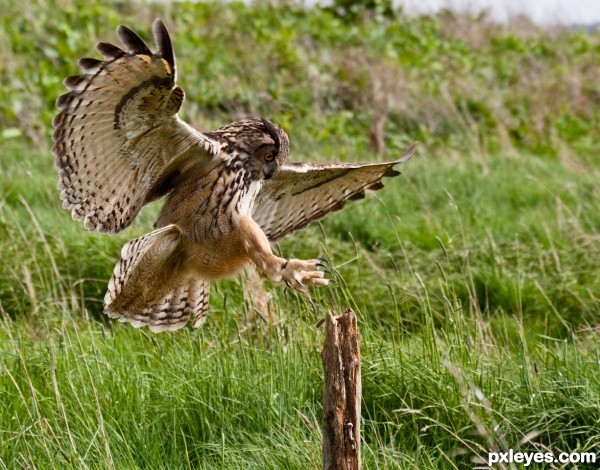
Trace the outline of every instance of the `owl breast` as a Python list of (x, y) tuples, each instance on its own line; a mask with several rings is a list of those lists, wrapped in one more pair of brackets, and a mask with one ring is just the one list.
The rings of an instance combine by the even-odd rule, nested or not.
[(156, 226), (160, 227), (175, 223), (193, 243), (205, 243), (220, 239), (230, 234), (235, 228), (241, 216), (250, 215), (255, 199), (261, 188), (261, 182), (252, 180), (250, 174), (242, 167), (233, 168), (226, 166), (221, 166), (179, 185), (170, 193), (158, 219)]
[(247, 190), (241, 198), (238, 207), (238, 211), (240, 215), (250, 215), (256, 198), (260, 190), (262, 185), (262, 181), (252, 180)]

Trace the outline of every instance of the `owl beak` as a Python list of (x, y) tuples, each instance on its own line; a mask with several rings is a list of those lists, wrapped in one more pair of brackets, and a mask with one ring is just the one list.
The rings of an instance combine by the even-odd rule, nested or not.
[(272, 178), (275, 174), (278, 168), (274, 165), (267, 165), (266, 167), (265, 165), (263, 172), (265, 181), (266, 180), (268, 180)]

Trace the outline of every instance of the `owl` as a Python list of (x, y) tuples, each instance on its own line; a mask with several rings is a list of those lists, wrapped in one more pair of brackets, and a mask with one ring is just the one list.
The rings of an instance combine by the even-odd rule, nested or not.
[(343, 208), (347, 201), (364, 198), (366, 191), (382, 189), (381, 178), (400, 174), (392, 167), (409, 159), (416, 146), (410, 147), (402, 158), (384, 163), (356, 164), (286, 163), (289, 152), (289, 137), (281, 127), (265, 119), (247, 119), (234, 122), (211, 132), (200, 132), (179, 118), (177, 114), (184, 100), (184, 90), (176, 84), (175, 56), (169, 35), (161, 20), (153, 22), (153, 33), (157, 49), (153, 53), (139, 36), (123, 25), (116, 30), (124, 48), (101, 42), (95, 47), (105, 60), (85, 58), (78, 61), (83, 73), (63, 80), (68, 92), (57, 99), (58, 114), (54, 119), (53, 152), (59, 175), (58, 185), (63, 207), (70, 210), (74, 219), (82, 219), (86, 229), (113, 234), (127, 228), (144, 205), (165, 197), (154, 231), (124, 244), (104, 299), (104, 310), (107, 315), (138, 327), (147, 326), (153, 332), (179, 329), (189, 323), (198, 328), (206, 319), (211, 281), (234, 275), (247, 265), (253, 265), (261, 276), (275, 283), (282, 283), (308, 296), (308, 286), (326, 286), (330, 280), (324, 275), (322, 259), (303, 260), (281, 258), (273, 253), (270, 244), (328, 214)]

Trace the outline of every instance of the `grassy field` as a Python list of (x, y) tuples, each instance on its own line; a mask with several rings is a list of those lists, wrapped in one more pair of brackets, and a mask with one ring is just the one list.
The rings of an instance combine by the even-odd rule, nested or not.
[[(345, 15), (324, 9), (306, 10), (288, 3), (280, 6), (204, 3), (145, 3), (35, 2), (25, 10), (20, 2), (9, 0), (0, 15), (0, 394), (0, 468), (135, 469), (307, 469), (320, 468), (322, 375), (320, 357), (324, 331), (314, 325), (323, 317), (351, 305), (359, 317), (363, 359), (363, 457), (365, 469), (485, 468), (489, 451), (598, 452), (600, 441), (600, 167), (600, 35), (568, 30), (542, 31), (524, 21), (508, 26), (448, 12), (416, 19), (383, 8), (359, 9)], [(259, 321), (244, 296), (245, 277), (219, 282), (211, 293), (211, 314), (203, 328), (156, 335), (108, 320), (102, 315), (102, 298), (122, 243), (150, 230), (159, 206), (146, 207), (129, 230), (113, 237), (87, 232), (60, 207), (50, 141), (54, 99), (63, 92), (61, 80), (76, 72), (76, 59), (92, 55), (96, 40), (115, 41), (114, 29), (122, 22), (148, 38), (152, 19), (162, 17), (173, 35), (181, 83), (187, 94), (183, 117), (204, 130), (247, 116), (267, 116), (284, 124), (292, 139), (292, 161), (379, 160), (396, 156), (414, 140), (421, 141), (415, 157), (384, 190), (283, 241), (276, 247), (285, 257), (328, 257), (335, 268), (336, 286), (314, 291), (316, 309), (277, 286), (265, 286), (272, 298), (271, 322)], [(589, 468), (555, 463), (530, 468)]]

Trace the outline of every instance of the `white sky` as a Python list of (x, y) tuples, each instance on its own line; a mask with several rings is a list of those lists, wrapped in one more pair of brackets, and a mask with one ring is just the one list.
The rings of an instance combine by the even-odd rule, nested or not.
[(399, 4), (405, 5), (407, 11), (420, 13), (431, 12), (443, 7), (448, 7), (455, 10), (466, 11), (478, 11), (488, 8), (493, 18), (503, 22), (516, 14), (525, 13), (535, 22), (543, 24), (589, 24), (600, 22), (600, 0), (394, 0)]

